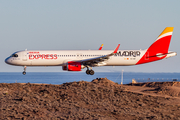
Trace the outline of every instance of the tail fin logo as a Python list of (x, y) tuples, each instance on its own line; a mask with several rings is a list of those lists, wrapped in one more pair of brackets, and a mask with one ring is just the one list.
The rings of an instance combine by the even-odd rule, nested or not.
[[(154, 61), (162, 59), (166, 57), (167, 55), (170, 43), (173, 31), (173, 28), (175, 27), (166, 27), (163, 32), (159, 35), (155, 42), (148, 48), (145, 54), (136, 64), (140, 64)], [(148, 54), (148, 58), (150, 59), (147, 59), (147, 52)]]

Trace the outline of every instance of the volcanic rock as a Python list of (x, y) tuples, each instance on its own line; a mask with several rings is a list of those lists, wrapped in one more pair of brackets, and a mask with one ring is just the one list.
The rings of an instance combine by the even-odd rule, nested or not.
[(0, 119), (5, 120), (12, 119), (10, 120), (19, 119), (29, 120), (36, 119), (43, 119), (64, 120), (68, 119), (77, 120), (75, 119), (82, 120), (86, 119), (95, 120), (108, 120), (131, 119), (155, 119), (180, 119), (180, 103), (179, 105), (180, 96), (179, 92), (180, 84), (179, 82), (161, 83), (147, 83), (124, 85), (120, 85), (111, 81), (106, 78), (97, 78), (91, 82), (81, 81), (77, 82), (65, 83), (61, 85), (42, 84), (18, 83), (0, 83)]

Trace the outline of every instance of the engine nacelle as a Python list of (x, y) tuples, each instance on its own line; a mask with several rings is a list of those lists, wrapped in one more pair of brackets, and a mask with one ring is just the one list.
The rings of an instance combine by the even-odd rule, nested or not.
[(70, 61), (64, 66), (62, 66), (63, 71), (64, 70), (71, 71), (81, 71), (81, 63), (79, 62)]

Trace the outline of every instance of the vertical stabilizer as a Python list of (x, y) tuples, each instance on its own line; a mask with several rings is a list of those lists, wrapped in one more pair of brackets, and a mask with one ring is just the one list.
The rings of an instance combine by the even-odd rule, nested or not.
[(144, 55), (136, 64), (140, 64), (154, 61), (163, 59), (164, 58), (167, 56), (170, 43), (173, 31), (173, 28), (175, 27), (166, 27), (163, 32), (159, 35), (155, 42), (149, 47)]

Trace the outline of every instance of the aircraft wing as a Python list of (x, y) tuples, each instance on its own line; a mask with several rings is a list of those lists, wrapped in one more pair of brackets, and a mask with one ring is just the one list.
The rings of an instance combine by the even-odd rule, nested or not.
[(87, 59), (82, 60), (78, 61), (75, 62), (81, 62), (82, 65), (87, 66), (91, 66), (92, 67), (97, 66), (101, 66), (105, 65), (104, 61), (108, 60), (110, 57), (117, 53), (117, 52), (119, 48), (120, 44), (118, 44), (118, 45), (114, 51), (112, 53), (98, 57)]

